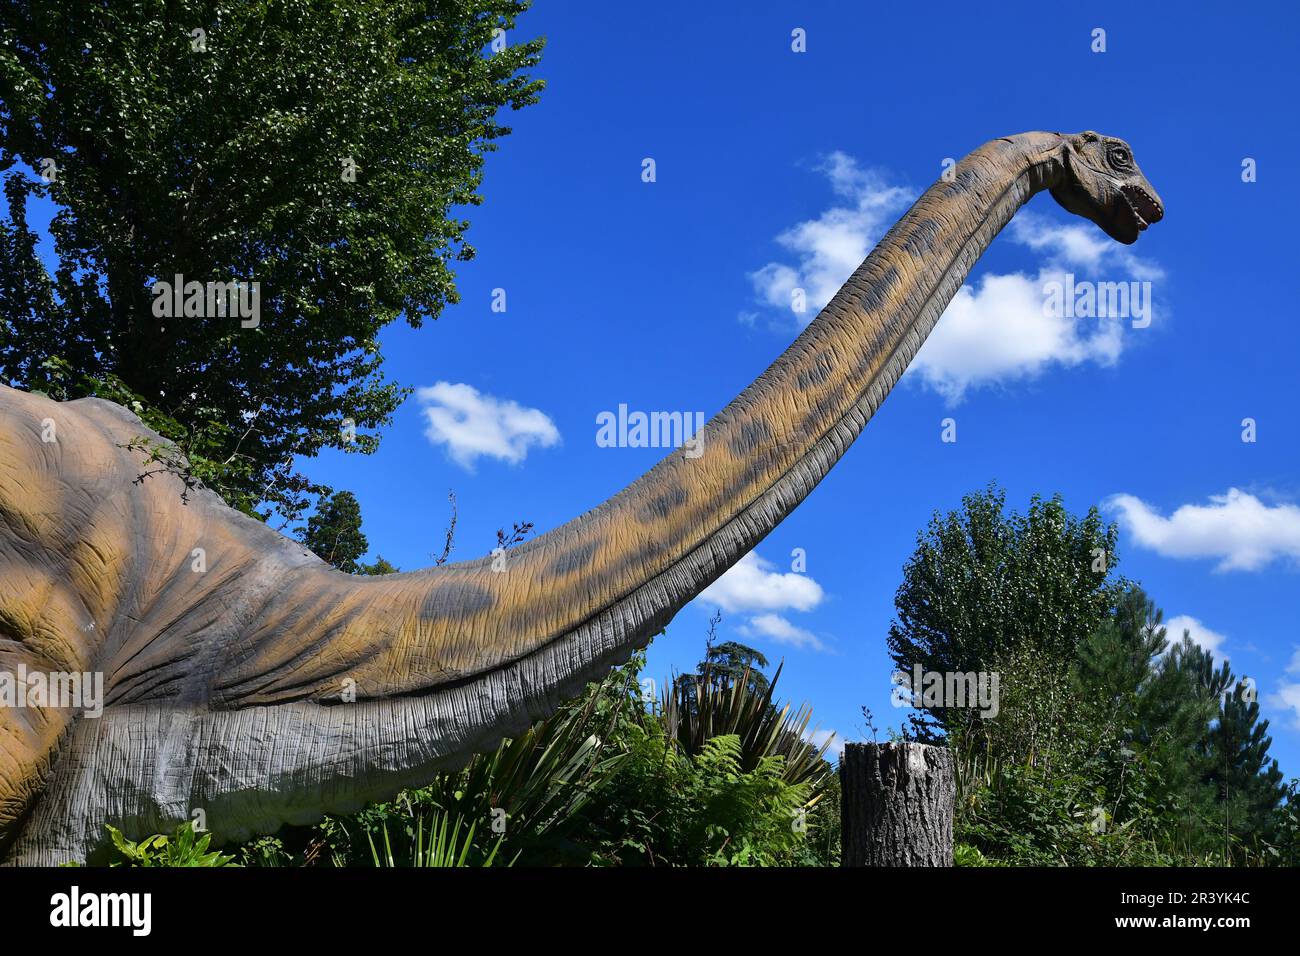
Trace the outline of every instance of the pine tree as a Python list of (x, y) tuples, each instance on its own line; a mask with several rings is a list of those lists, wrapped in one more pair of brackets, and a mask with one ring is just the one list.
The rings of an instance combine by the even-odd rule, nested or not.
[(1204, 782), (1212, 787), (1225, 831), (1248, 841), (1254, 838), (1269, 838), (1275, 812), (1286, 795), (1286, 787), (1276, 759), (1270, 760), (1267, 754), (1272, 742), (1267, 733), (1269, 721), (1260, 719), (1260, 709), (1252, 687), (1245, 681), (1232, 680), (1227, 691), (1221, 695), (1218, 716), (1205, 735), (1201, 748), (1204, 762)]
[(361, 515), (359, 503), (351, 492), (341, 491), (329, 495), (322, 499), (316, 512), (309, 517), (306, 527), (300, 534), (300, 540), (323, 560), (340, 570), (349, 573), (361, 573), (362, 567), (358, 562), (368, 549), (368, 542), (361, 528)]
[(1165, 798), (1169, 832), (1179, 832), (1176, 843), (1205, 848), (1205, 823), (1212, 815), (1212, 799), (1204, 785), (1197, 753), (1208, 727), (1217, 712), (1216, 689), (1224, 678), (1204, 651), (1187, 638), (1171, 645), (1162, 622), (1163, 614), (1138, 586), (1130, 586), (1120, 597), (1112, 614), (1080, 648), (1076, 679), (1080, 697), (1087, 702), (1099, 749), (1121, 759), (1104, 760), (1106, 792), (1120, 792), (1129, 776), (1130, 757), (1144, 760)]

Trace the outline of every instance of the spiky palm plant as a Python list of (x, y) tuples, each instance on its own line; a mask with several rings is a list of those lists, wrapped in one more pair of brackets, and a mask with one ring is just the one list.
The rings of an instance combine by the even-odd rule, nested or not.
[[(403, 791), (392, 801), (371, 805), (355, 814), (329, 817), (315, 826), (301, 857), (308, 866), (323, 862), (339, 866), (427, 859), (431, 848), (434, 860), (448, 858), (437, 842), (439, 833), (447, 827), (454, 858), (464, 852), (474, 866), (499, 850), (514, 860), (540, 843), (562, 843), (563, 831), (598, 786), (614, 772), (627, 753), (609, 745), (635, 682), (634, 673), (620, 668), (600, 683), (589, 685), (583, 695), (490, 752), (475, 755), (463, 769), (440, 773), (427, 786)], [(281, 849), (272, 854), (276, 860), (294, 856), (299, 851)]]
[[(495, 865), (504, 837), (499, 837), (484, 854), (476, 854), (475, 835), (477, 824), (472, 822), (462, 835), (463, 819), (436, 810), (418, 814), (415, 840), (410, 849), (409, 865), (413, 867), (463, 867), (472, 866), (491, 867)], [(373, 862), (376, 867), (394, 867), (401, 865), (396, 860), (389, 837), (387, 825), (381, 825), (383, 854), (376, 847), (373, 834), (367, 833)], [(513, 860), (505, 865), (514, 865)], [(428, 823), (426, 840), (426, 818)]]
[(612, 775), (626, 755), (624, 751), (606, 746), (631, 697), (632, 677), (629, 672), (615, 671), (599, 684), (591, 685), (583, 696), (489, 753), (476, 755), (461, 771), (441, 775), (429, 786), (403, 795), (412, 811), (421, 806), (431, 806), (454, 818), (491, 824), (493, 834), (503, 834), (506, 844), (515, 850), (546, 839), (576, 815), (600, 784)]
[(780, 756), (784, 758), (783, 778), (790, 783), (818, 782), (830, 769), (824, 758), (830, 739), (818, 747), (805, 738), (813, 712), (807, 704), (793, 710), (791, 704), (775, 702), (774, 697), (782, 669), (781, 664), (767, 686), (755, 686), (748, 669), (736, 679), (725, 676), (716, 679), (707, 671), (674, 680), (663, 692), (660, 706), (664, 731), (690, 755), (696, 756), (702, 753), (709, 740), (726, 735), (734, 735), (739, 739), (741, 768), (751, 773), (765, 757)]

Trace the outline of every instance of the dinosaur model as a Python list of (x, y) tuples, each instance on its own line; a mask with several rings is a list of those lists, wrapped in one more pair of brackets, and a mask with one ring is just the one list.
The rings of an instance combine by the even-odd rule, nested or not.
[(840, 458), (890, 391), (981, 254), (1022, 205), (1041, 189), (1124, 244), (1163, 216), (1163, 206), (1124, 142), (1089, 131), (1076, 135), (1034, 132), (992, 140), (966, 157), (918, 199), (789, 349), (705, 427), (692, 448), (677, 450), (604, 504), (512, 551), (504, 568), (490, 558), (381, 577), (350, 576), (333, 569), (295, 542), (200, 490), (183, 502), (181, 478), (164, 474), (136, 484), (142, 463), (130, 440), (153, 434), (123, 407), (91, 397), (66, 403), (0, 386), (0, 674), (101, 674), (102, 714), (48, 704), (0, 707), (0, 851), (11, 865), (80, 861), (103, 842), (107, 822), (135, 835), (169, 829), (201, 807), (218, 839), (241, 839), (383, 799), (520, 731), (627, 657), (789, 515)]

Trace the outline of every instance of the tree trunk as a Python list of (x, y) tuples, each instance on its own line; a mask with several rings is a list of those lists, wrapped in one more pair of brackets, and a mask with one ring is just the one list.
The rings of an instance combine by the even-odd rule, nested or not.
[(956, 788), (952, 753), (946, 748), (914, 743), (848, 743), (840, 764), (842, 791), (842, 866), (953, 866), (953, 816)]

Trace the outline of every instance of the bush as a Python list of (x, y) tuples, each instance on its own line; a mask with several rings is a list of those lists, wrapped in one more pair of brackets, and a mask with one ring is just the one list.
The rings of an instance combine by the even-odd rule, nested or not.
[[(722, 680), (703, 686), (680, 680), (661, 703), (643, 698), (639, 677), (645, 656), (638, 655), (552, 715), (490, 753), (474, 756), (462, 770), (439, 774), (428, 786), (404, 791), (392, 800), (248, 841), (235, 851), (242, 866), (371, 866), (628, 865), (716, 866), (839, 865), (839, 781), (819, 748), (803, 739), (811, 714), (806, 707), (795, 711), (772, 698), (780, 671), (770, 680)], [(130, 866), (229, 865), (236, 857), (208, 851), (211, 834), (196, 836), (187, 824), (174, 837), (154, 836), (134, 844), (113, 830), (116, 851)]]
[(179, 826), (171, 837), (157, 833), (138, 842), (128, 840), (118, 829), (110, 825), (106, 826), (112, 840), (114, 857), (108, 863), (112, 867), (223, 867), (234, 864), (235, 857), (208, 850), (212, 833), (196, 833), (190, 821)]

